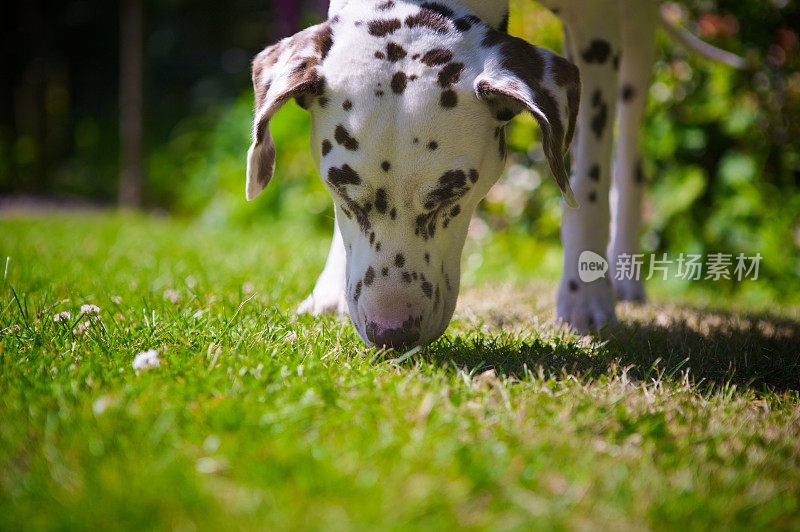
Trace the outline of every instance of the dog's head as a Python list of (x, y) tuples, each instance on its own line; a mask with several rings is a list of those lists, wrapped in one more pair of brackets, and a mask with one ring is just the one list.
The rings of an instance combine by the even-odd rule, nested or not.
[(460, 282), (460, 258), (471, 216), (478, 202), (501, 175), (506, 157), (504, 125), (522, 110), (530, 111), (541, 126), (545, 154), (566, 202), (575, 205), (563, 159), (574, 132), (580, 89), (577, 68), (563, 58), (487, 26), (460, 4), (384, 0), (380, 2), (350, 3), (330, 20), (300, 32), (262, 51), (253, 62), (256, 109), (252, 144), (248, 152), (247, 199), (254, 199), (269, 182), (275, 167), (275, 148), (268, 128), (271, 116), (291, 97), (311, 113), (312, 157), (332, 197), (347, 256), (347, 296), (350, 316), (361, 337), (370, 344), (394, 346), (424, 344), (436, 339), (446, 329), (455, 307)]

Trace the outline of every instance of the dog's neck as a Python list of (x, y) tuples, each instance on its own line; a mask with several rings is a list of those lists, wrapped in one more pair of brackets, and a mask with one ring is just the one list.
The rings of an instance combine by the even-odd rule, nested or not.
[[(435, 0), (430, 3), (439, 3), (444, 5), (461, 4), (466, 6), (485, 22), (493, 28), (498, 28), (508, 14), (508, 0)], [(376, 3), (380, 0), (331, 0), (328, 15), (330, 19), (347, 4), (353, 2)], [(426, 0), (396, 0), (399, 1), (406, 1), (412, 3), (422, 3)]]

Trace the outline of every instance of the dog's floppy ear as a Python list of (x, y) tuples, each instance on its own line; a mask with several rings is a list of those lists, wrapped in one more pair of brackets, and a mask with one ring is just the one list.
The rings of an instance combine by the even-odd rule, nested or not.
[(490, 105), (499, 121), (505, 122), (526, 108), (535, 117), (542, 131), (544, 153), (565, 201), (570, 207), (577, 207), (564, 164), (564, 158), (574, 135), (580, 99), (580, 81), (578, 67), (554, 53), (490, 29), (484, 40), (484, 46), (492, 47), (492, 52), (488, 55), (484, 72), (475, 79), (475, 91), (478, 97)]
[(302, 107), (307, 109), (310, 99), (324, 92), (324, 79), (317, 69), (326, 56), (332, 44), (332, 32), (330, 20), (308, 28), (269, 47), (259, 53), (253, 61), (252, 72), (255, 95), (255, 116), (252, 135), (253, 142), (248, 151), (247, 166), (246, 199), (251, 201), (260, 194), (272, 177), (275, 167), (275, 146), (269, 130), (269, 122), (272, 117), (288, 99), (294, 97)]

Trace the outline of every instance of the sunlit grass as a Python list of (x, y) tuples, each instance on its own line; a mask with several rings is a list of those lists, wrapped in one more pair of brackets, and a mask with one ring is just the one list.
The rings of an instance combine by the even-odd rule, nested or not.
[[(324, 260), (328, 237), (309, 224), (284, 222), (243, 229), (147, 217), (98, 214), (0, 220), (0, 269), (4, 274), (0, 299), (0, 528), (382, 528), (597, 528), (788, 529), (800, 527), (800, 375), (798, 310), (786, 306), (768, 313), (724, 311), (736, 303), (719, 299), (712, 312), (658, 299), (652, 307), (621, 306), (622, 327), (599, 338), (576, 337), (553, 322), (553, 252), (518, 240), (526, 260), (542, 259), (528, 273), (511, 258), (505, 280), (499, 255), (514, 247), (500, 239), (491, 242), (464, 291), (452, 326), (442, 340), (410, 355), (366, 349), (347, 321), (293, 315), (292, 310), (312, 286)], [(160, 366), (134, 371), (136, 354), (157, 349)], [(99, 306), (98, 315), (81, 314), (82, 305)]]

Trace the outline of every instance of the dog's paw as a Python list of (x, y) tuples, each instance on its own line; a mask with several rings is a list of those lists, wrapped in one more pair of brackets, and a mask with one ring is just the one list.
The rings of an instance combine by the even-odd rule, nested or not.
[(310, 314), (316, 316), (324, 314), (334, 314), (341, 317), (347, 313), (347, 301), (343, 290), (322, 292), (315, 290), (298, 306), (297, 314)]
[(618, 301), (628, 301), (638, 303), (646, 303), (646, 298), (644, 288), (642, 281), (633, 279), (621, 279), (623, 280), (612, 279), (612, 285)]
[(564, 278), (560, 285), (557, 298), (557, 313), (559, 318), (570, 326), (580, 334), (587, 334), (591, 332), (598, 331), (609, 325), (615, 324), (617, 320), (614, 311), (614, 298), (611, 287), (605, 279), (599, 279), (590, 283), (584, 283), (577, 279), (570, 279)]

